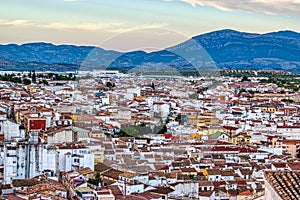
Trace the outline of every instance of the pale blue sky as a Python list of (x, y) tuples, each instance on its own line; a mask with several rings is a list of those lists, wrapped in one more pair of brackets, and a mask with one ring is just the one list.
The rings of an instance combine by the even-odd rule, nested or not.
[[(261, 33), (282, 30), (291, 30), (300, 32), (300, 0), (276, 0), (272, 1), (260, 0), (245, 0), (241, 1), (231, 0), (111, 0), (0, 0), (0, 43), (23, 43), (35, 41), (43, 41), (58, 44), (65, 43), (70, 44), (103, 46), (109, 49), (117, 49), (124, 50), (124, 46), (128, 47), (128, 40), (135, 45), (129, 47), (133, 49), (146, 45), (150, 48), (160, 48), (177, 43), (195, 35), (221, 29), (232, 29), (243, 31)], [(152, 42), (150, 44), (143, 41)]]

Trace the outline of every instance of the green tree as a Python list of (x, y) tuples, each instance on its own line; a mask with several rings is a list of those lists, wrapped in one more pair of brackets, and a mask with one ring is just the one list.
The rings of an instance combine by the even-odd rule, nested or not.
[(182, 124), (183, 119), (182, 121), (183, 117), (181, 114), (180, 114), (179, 113), (175, 119), (175, 121), (176, 121), (180, 124)]
[(31, 84), (31, 80), (27, 78), (25, 78), (24, 80), (23, 78), (23, 82), (26, 86), (27, 85)]
[(167, 132), (167, 128), (165, 124), (160, 131), (156, 133), (159, 134), (163, 134)]
[(100, 176), (99, 172), (95, 172), (97, 173), (94, 175), (94, 178), (87, 179), (89, 180), (87, 182), (93, 185), (98, 186), (100, 182), (102, 185), (102, 180)]
[(203, 92), (208, 90), (208, 87), (204, 87), (202, 88), (197, 90), (198, 95), (199, 94), (203, 94)]
[(282, 99), (281, 102), (294, 103), (294, 100), (292, 99)]
[(35, 70), (33, 70), (32, 77), (32, 82), (35, 83), (36, 83), (36, 75)]
[(198, 97), (199, 96), (195, 93), (192, 94), (188, 96), (190, 97), (188, 98), (193, 99), (197, 99)]
[(47, 85), (49, 85), (48, 81), (45, 79), (43, 79), (42, 82), (42, 84)]
[(109, 88), (113, 87), (113, 82), (112, 84), (109, 80), (107, 83), (106, 81), (106, 87), (110, 87)]
[(250, 80), (247, 76), (243, 76), (241, 82), (250, 81)]
[(155, 86), (153, 81), (151, 84), (151, 88), (154, 90), (155, 90)]
[(243, 93), (247, 92), (246, 91), (245, 89), (241, 89), (240, 91), (239, 89), (238, 96), (239, 96)]
[(21, 83), (22, 82), (20, 78), (18, 77), (13, 77), (11, 81), (15, 83)]

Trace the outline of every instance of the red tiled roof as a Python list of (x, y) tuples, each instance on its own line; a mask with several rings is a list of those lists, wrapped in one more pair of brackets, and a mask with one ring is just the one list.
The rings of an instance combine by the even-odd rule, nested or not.
[(169, 166), (168, 165), (158, 164), (154, 164), (155, 171), (156, 170), (169, 170)]
[(237, 130), (238, 128), (237, 127), (229, 126), (223, 126), (224, 129), (229, 130)]
[(288, 166), (292, 169), (290, 170), (296, 171), (300, 171), (300, 162), (292, 162), (294, 163), (289, 163)]
[(214, 191), (200, 191), (199, 193), (200, 197), (211, 197)]
[(282, 199), (299, 199), (299, 181), (298, 181), (300, 177), (299, 171), (265, 171), (265, 177), (266, 179), (275, 191), (281, 198)]
[(196, 168), (180, 168), (181, 172), (198, 172), (194, 169)]
[(10, 200), (25, 200), (25, 198), (22, 198), (17, 196), (13, 194), (8, 194), (7, 199)]
[(215, 188), (218, 187), (227, 185), (226, 184), (226, 182), (224, 181), (213, 181), (213, 184)]
[(164, 135), (165, 139), (169, 139), (172, 138), (172, 134), (170, 133), (165, 133)]
[(287, 163), (283, 163), (275, 162), (271, 164), (276, 168), (286, 168), (287, 167)]

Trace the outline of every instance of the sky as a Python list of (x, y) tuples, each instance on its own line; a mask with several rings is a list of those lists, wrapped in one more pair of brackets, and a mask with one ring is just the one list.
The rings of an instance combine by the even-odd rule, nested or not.
[(155, 50), (174, 45), (193, 36), (221, 29), (228, 29), (256, 33), (263, 33), (284, 30), (289, 30), (300, 32), (300, 0), (274, 0), (270, 1), (264, 0), (0, 0), (0, 44), (15, 43), (19, 44), (31, 42), (47, 42), (59, 44), (90, 45), (104, 47), (102, 48), (124, 51), (143, 49)]

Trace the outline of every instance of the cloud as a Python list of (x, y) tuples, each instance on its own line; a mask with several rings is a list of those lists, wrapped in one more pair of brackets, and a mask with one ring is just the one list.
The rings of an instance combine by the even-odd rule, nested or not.
[(162, 28), (168, 25), (169, 24), (163, 23), (159, 24), (146, 24), (132, 27), (124, 28), (124, 27), (108, 30), (110, 32), (117, 33), (121, 33), (133, 31), (144, 29), (151, 29)]
[(48, 29), (57, 30), (86, 31), (104, 31), (114, 33), (121, 33), (138, 30), (145, 29), (150, 29), (161, 28), (166, 26), (169, 25), (164, 23), (158, 24), (147, 24), (135, 26), (127, 26), (123, 23), (115, 23), (117, 22), (109, 23), (79, 23), (77, 24), (61, 22), (56, 22), (45, 24), (34, 23), (27, 20), (20, 20), (22, 19), (14, 20), (1, 20), (0, 18), (0, 27), (2, 26), (6, 26), (23, 28), (26, 27), (31, 28)]
[(45, 24), (34, 23), (27, 20), (1, 20), (0, 18), (0, 27), (3, 26), (20, 27), (39, 28), (47, 29), (60, 30), (68, 30), (87, 31), (91, 31), (104, 30), (117, 27), (121, 25), (121, 23), (80, 23), (76, 24), (60, 22), (56, 22)]
[(0, 20), (0, 26), (24, 26), (22, 27), (27, 26), (31, 26), (34, 25), (30, 22), (26, 20), (10, 20), (12, 21), (4, 20)]
[(41, 28), (53, 29), (58, 30), (76, 30), (89, 31), (93, 31), (102, 30), (106, 28), (110, 27), (110, 24), (104, 24), (106, 23), (100, 24), (102, 23), (96, 24), (72, 24), (57, 22), (53, 23), (52, 23), (44, 25), (40, 25)]
[(233, 10), (240, 10), (254, 12), (258, 12), (275, 15), (276, 14), (292, 14), (299, 15), (300, 5), (300, 0), (271, 0), (273, 1), (265, 0), (163, 0), (166, 1), (182, 1), (190, 4), (193, 6), (199, 5), (204, 6), (211, 6), (219, 9), (222, 10), (228, 11)]

